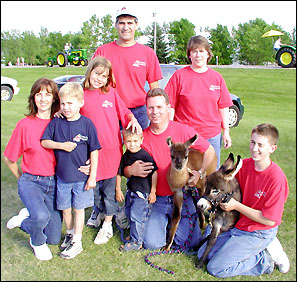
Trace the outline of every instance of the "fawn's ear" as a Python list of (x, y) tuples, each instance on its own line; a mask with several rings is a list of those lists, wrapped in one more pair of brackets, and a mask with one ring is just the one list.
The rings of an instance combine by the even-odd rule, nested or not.
[(184, 143), (185, 145), (185, 146), (189, 147), (198, 139), (198, 135), (196, 133), (194, 136)]
[(238, 172), (242, 166), (243, 162), (240, 155), (237, 156), (237, 161), (235, 165), (230, 169), (228, 169), (225, 173), (224, 179), (229, 181), (233, 179)]
[(172, 143), (172, 139), (169, 135), (169, 137), (167, 137), (166, 141), (169, 147), (171, 147)]

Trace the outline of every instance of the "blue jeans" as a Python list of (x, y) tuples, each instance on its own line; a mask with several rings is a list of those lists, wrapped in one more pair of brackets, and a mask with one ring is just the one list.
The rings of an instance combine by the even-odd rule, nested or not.
[[(173, 196), (157, 196), (156, 202), (152, 206), (152, 210), (147, 224), (147, 228), (145, 234), (144, 247), (148, 249), (158, 249), (162, 247), (166, 244), (166, 240), (170, 226), (170, 220), (172, 215), (173, 203)], [(190, 239), (189, 249), (195, 247), (199, 242), (201, 238), (201, 231), (199, 226), (199, 222), (197, 218), (196, 208), (191, 195), (187, 192), (186, 199), (186, 203), (183, 203), (182, 212), (181, 211), (182, 217), (180, 221), (174, 238), (174, 242), (178, 245), (183, 245), (188, 238), (190, 234), (191, 228), (189, 218), (184, 216), (187, 216), (186, 205), (187, 204), (190, 213), (194, 222), (194, 228), (191, 241)]]
[(222, 140), (222, 137), (221, 133), (219, 134), (218, 135), (208, 139), (206, 140), (214, 147), (216, 155), (217, 155), (217, 165), (216, 169), (217, 171), (220, 167), (220, 156)]
[(101, 180), (96, 183), (96, 187), (94, 189), (94, 203), (93, 210), (98, 213), (103, 213), (108, 216), (114, 215), (118, 210), (119, 208), (118, 204), (115, 197), (116, 176), (108, 179), (102, 180)]
[(46, 177), (33, 175), (24, 172), (18, 181), (18, 193), (23, 203), (29, 212), (30, 216), (23, 221), (21, 225), (21, 229), (30, 235), (33, 246), (39, 246), (45, 243), (54, 245), (59, 243), (61, 238), (62, 220), (61, 212), (56, 208), (56, 180), (55, 176)]
[(130, 233), (131, 241), (135, 242), (139, 244), (142, 244), (144, 240), (144, 236), (148, 219), (150, 215), (152, 205), (148, 203), (148, 199), (149, 193), (142, 193), (144, 199), (140, 198), (136, 193), (128, 190), (125, 197), (125, 212), (130, 224)]
[(147, 110), (146, 105), (145, 105), (134, 108), (129, 108), (134, 115), (138, 122), (142, 128), (143, 130), (148, 127), (150, 123), (149, 119), (147, 115)]
[[(267, 230), (261, 230), (250, 232), (240, 230), (234, 227), (230, 229), (230, 230), (219, 235), (215, 244), (211, 250), (207, 258), (208, 263), (207, 268), (208, 272), (212, 275), (220, 278), (224, 278), (241, 275), (246, 275), (255, 276), (263, 274), (269, 274), (273, 272), (274, 265), (271, 261), (270, 255), (267, 253), (265, 249), (275, 237), (277, 233), (278, 227)], [(207, 242), (198, 250), (198, 258), (201, 257), (205, 249)], [(210, 233), (210, 229), (208, 225), (204, 236), (206, 236)]]

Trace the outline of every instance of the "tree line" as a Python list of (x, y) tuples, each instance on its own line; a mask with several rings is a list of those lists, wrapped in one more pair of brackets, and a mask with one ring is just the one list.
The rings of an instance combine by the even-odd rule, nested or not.
[[(63, 50), (66, 42), (71, 43), (74, 49), (87, 49), (89, 59), (98, 46), (113, 41), (118, 37), (111, 14), (108, 14), (100, 19), (96, 15), (92, 15), (88, 21), (83, 22), (81, 30), (75, 33), (70, 32), (64, 35), (60, 32), (48, 32), (47, 27), (42, 27), (37, 37), (32, 31), (25, 31), (21, 33), (17, 30), (5, 31), (1, 31), (1, 62), (6, 65), (10, 62), (15, 65), (18, 57), (23, 57), (26, 63), (30, 65), (43, 65), (47, 63), (48, 57), (56, 56), (59, 52)], [(271, 29), (275, 29), (285, 33), (282, 37), (282, 42), (287, 44), (296, 46), (296, 27), (290, 32), (285, 31), (279, 26), (275, 24), (269, 25), (262, 19), (258, 18), (232, 28), (231, 34), (227, 27), (219, 24), (214, 28), (204, 27), (200, 27), (200, 31), (204, 34), (209, 34), (208, 38), (212, 43), (212, 50), (214, 57), (210, 62), (210, 64), (228, 65), (237, 62), (241, 64), (256, 65), (261, 65), (265, 63), (274, 61), (273, 44), (277, 37), (261, 38), (263, 34)], [(147, 45), (154, 49), (154, 29), (156, 25), (156, 53), (161, 63), (189, 64), (186, 54), (186, 47), (190, 38), (195, 35), (195, 25), (186, 19), (182, 18), (178, 21), (174, 21), (160, 25), (154, 22), (144, 30), (138, 29), (135, 35), (136, 40), (144, 35), (148, 37), (148, 41)]]

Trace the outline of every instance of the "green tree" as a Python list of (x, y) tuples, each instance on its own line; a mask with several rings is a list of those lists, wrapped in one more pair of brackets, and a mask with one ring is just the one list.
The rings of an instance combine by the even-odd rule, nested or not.
[(39, 57), (40, 51), (40, 39), (36, 37), (34, 33), (31, 31), (26, 31), (22, 33), (22, 51), (21, 56), (24, 57), (25, 61), (29, 64), (35, 65), (39, 63), (40, 55)]
[(195, 25), (190, 22), (186, 19), (183, 18), (179, 21), (174, 21), (169, 23), (169, 46), (171, 47), (170, 54), (170, 61), (172, 62), (176, 62), (180, 64), (187, 64), (188, 62), (187, 56), (186, 53), (187, 44), (190, 38), (195, 35)]
[(101, 44), (105, 44), (114, 41), (117, 37), (117, 31), (114, 26), (114, 24), (112, 20), (112, 16), (109, 14), (107, 14), (107, 15), (101, 18), (101, 23), (102, 25), (100, 27), (101, 32), (100, 35), (99, 40)]
[(232, 58), (234, 54), (234, 43), (232, 38), (228, 30), (227, 26), (223, 26), (217, 23), (217, 27), (209, 30), (211, 36), (210, 40), (213, 42), (212, 45), (212, 51), (214, 56), (210, 62), (208, 63), (211, 64), (216, 64), (216, 56), (218, 56), (218, 64), (221, 65), (227, 65), (232, 64)]
[(6, 65), (9, 61), (13, 62), (11, 63), (16, 65), (17, 57), (21, 57), (22, 51), (22, 39), (19, 30), (14, 29), (9, 32), (10, 31), (5, 31), (1, 32), (1, 58), (5, 56), (5, 61)]
[[(169, 47), (167, 42), (166, 44), (166, 33), (167, 27), (164, 23), (162, 28), (157, 22), (156, 25), (156, 54), (158, 58), (160, 63), (168, 63), (169, 61)], [(153, 22), (150, 27), (148, 26), (145, 32), (145, 34), (149, 37), (149, 41), (146, 45), (154, 49), (154, 28), (155, 24)]]
[(64, 49), (65, 41), (65, 40), (61, 32), (50, 32), (48, 35), (47, 41), (47, 45), (49, 49), (49, 53), (48, 51), (49, 56), (57, 56), (58, 52), (62, 51)]

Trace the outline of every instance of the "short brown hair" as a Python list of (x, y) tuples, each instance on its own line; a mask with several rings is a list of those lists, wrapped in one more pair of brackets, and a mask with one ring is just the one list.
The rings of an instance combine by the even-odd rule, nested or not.
[(262, 136), (266, 137), (271, 145), (277, 145), (279, 137), (279, 133), (276, 127), (270, 124), (264, 123), (262, 124), (261, 124), (252, 129), (252, 130), (251, 134), (255, 133)]
[(168, 105), (170, 103), (169, 98), (167, 94), (163, 89), (159, 88), (155, 88), (150, 90), (147, 92), (146, 98), (146, 102), (150, 97), (163, 96), (165, 99), (166, 105)]
[(102, 93), (106, 93), (110, 90), (109, 89), (110, 86), (114, 88), (116, 87), (116, 82), (113, 74), (111, 62), (107, 59), (104, 57), (98, 56), (91, 60), (90, 64), (89, 64), (85, 74), (85, 79), (83, 83), (83, 88), (88, 89), (90, 88), (90, 76), (92, 71), (99, 66), (102, 68), (102, 72), (106, 71), (107, 69), (108, 73), (108, 78), (107, 82), (105, 86), (101, 87)]
[(28, 105), (29, 113), (24, 115), (27, 116), (36, 116), (38, 109), (35, 102), (35, 95), (41, 91), (45, 89), (46, 90), (53, 95), (53, 101), (51, 109), (51, 113), (50, 118), (53, 118), (55, 113), (59, 111), (60, 107), (60, 100), (58, 95), (58, 91), (57, 84), (52, 80), (45, 78), (41, 78), (34, 82), (34, 83), (31, 88), (30, 94), (28, 98)]
[(193, 36), (189, 41), (187, 45), (187, 57), (190, 62), (191, 63), (192, 63), (190, 57), (190, 52), (198, 48), (204, 47), (207, 52), (208, 52), (209, 56), (207, 60), (207, 63), (212, 59), (213, 55), (212, 51), (211, 50), (211, 46), (208, 41), (204, 36), (199, 35), (197, 36)]
[(122, 132), (124, 139), (127, 137), (135, 135), (138, 135), (139, 137), (143, 137), (143, 133), (141, 131), (141, 134), (137, 134), (136, 129), (133, 133), (132, 131), (132, 127), (127, 128), (129, 129), (123, 128)]
[(74, 82), (68, 82), (62, 86), (59, 92), (59, 96), (60, 98), (64, 96), (65, 95), (69, 95), (74, 98), (76, 98), (79, 102), (84, 101), (84, 94), (82, 86), (78, 83)]

